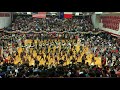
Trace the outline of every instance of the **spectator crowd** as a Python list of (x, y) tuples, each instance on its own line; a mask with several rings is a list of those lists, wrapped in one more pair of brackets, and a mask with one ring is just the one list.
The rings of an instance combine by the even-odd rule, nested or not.
[(92, 30), (93, 28), (93, 24), (92, 26), (91, 20), (88, 20), (91, 18), (82, 18), (80, 19), (76, 18), (66, 19), (62, 20), (64, 19), (59, 19), (56, 17), (55, 16), (46, 18), (47, 19), (41, 18), (41, 19), (29, 17), (19, 16), (18, 17), (17, 16), (12, 24), (12, 26), (7, 28), (7, 30), (14, 31), (18, 30), (23, 31), (44, 31), (42, 30), (49, 32), (54, 32), (52, 31), (61, 32), (65, 31), (69, 32), (82, 31), (86, 32)]
[[(78, 38), (76, 38), (76, 34), (68, 35), (64, 35), (64, 33), (60, 36), (63, 38), (54, 38), (48, 37), (46, 38), (39, 34), (15, 34), (14, 36), (10, 34), (4, 35), (5, 36), (9, 36), (10, 38), (4, 40), (4, 39), (0, 41), (0, 44), (3, 48), (3, 52), (0, 58), (0, 77), (3, 78), (30, 78), (51, 77), (120, 77), (120, 46), (119, 42), (116, 37), (114, 37), (109, 34), (102, 32), (103, 33), (95, 34), (90, 34), (92, 33), (86, 34), (77, 34)], [(40, 19), (29, 17), (17, 17), (14, 22), (13, 22), (11, 27), (7, 28), (7, 30), (12, 31), (20, 30), (25, 32), (30, 30), (41, 31), (45, 31), (50, 32), (54, 31), (61, 32), (65, 31), (68, 32), (85, 32), (94, 30), (93, 25), (86, 19), (77, 19), (79, 18), (71, 19), (64, 19), (66, 20), (59, 19), (54, 17), (45, 19)]]

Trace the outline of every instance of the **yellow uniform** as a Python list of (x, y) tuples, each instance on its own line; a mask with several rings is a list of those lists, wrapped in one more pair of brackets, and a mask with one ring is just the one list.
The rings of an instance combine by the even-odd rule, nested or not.
[(36, 51), (34, 49), (33, 54), (34, 59), (37, 55)]
[(33, 66), (35, 65), (35, 61), (32, 59), (34, 58), (32, 58), (29, 63), (29, 67), (30, 66), (34, 65)]

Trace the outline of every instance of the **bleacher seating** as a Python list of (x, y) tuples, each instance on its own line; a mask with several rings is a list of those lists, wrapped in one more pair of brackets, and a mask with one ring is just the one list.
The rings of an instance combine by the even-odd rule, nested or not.
[(101, 19), (101, 23), (103, 23), (103, 27), (106, 28), (115, 30), (119, 30), (120, 16), (102, 16), (100, 17)]

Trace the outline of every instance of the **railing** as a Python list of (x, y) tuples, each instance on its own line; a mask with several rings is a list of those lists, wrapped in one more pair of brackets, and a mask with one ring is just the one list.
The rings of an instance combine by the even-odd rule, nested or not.
[(102, 32), (104, 32), (100, 30), (98, 31), (89, 31), (85, 32), (81, 31), (83, 32), (79, 31), (72, 32), (66, 31), (62, 32), (58, 32), (52, 31), (54, 32), (41, 31), (39, 32), (31, 30), (27, 31), (19, 31), (21, 30), (12, 31), (2, 30), (4, 29), (0, 30), (1, 31), (4, 33), (12, 34), (16, 33), (29, 34), (41, 34), (39, 33), (43, 34), (41, 33), (46, 34), (61, 34), (65, 33), (72, 34), (80, 34), (78, 33), (83, 34), (90, 34), (88, 33), (94, 34), (98, 34)]

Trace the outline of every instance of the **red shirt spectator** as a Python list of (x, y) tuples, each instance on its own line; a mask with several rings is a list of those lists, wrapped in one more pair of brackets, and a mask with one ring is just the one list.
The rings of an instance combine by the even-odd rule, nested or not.
[(102, 65), (105, 65), (106, 63), (106, 58), (104, 57), (102, 57)]
[(77, 39), (80, 37), (78, 36), (74, 37)]
[(12, 44), (12, 47), (14, 47), (14, 44)]
[(120, 51), (116, 50), (115, 52), (118, 53)]
[(5, 62), (5, 63), (9, 63), (7, 62), (9, 61), (6, 57)]

